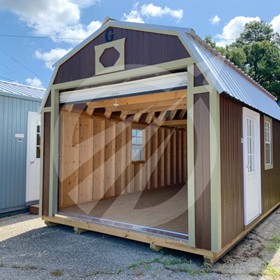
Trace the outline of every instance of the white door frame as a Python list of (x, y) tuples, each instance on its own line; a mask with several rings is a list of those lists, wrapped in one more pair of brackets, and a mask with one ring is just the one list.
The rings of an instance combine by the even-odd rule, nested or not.
[[(247, 108), (243, 107), (243, 163), (244, 185), (244, 221), (245, 225), (250, 224), (254, 220), (261, 214), (262, 210), (261, 183), (261, 157), (260, 134), (260, 114)], [(253, 160), (251, 157), (251, 161), (253, 161), (253, 171), (252, 168), (252, 162), (250, 167), (248, 152), (247, 130), (248, 126), (247, 121), (248, 117), (252, 120), (254, 125), (253, 132), (254, 145), (253, 149), (254, 153)], [(254, 204), (254, 215), (249, 213), (249, 205), (253, 198), (258, 200)], [(255, 183), (250, 185), (250, 176), (254, 176)], [(251, 206), (252, 208), (252, 202)]]
[[(36, 127), (34, 129), (34, 120), (37, 120), (40, 124), (41, 122), (40, 114), (36, 112), (28, 112), (27, 135), (27, 143), (26, 166), (26, 201), (27, 205), (39, 201), (40, 189), (40, 158), (37, 158), (36, 153), (37, 142), (37, 138)], [(32, 175), (32, 167), (38, 169), (35, 175), (36, 178), (34, 178), (34, 172)], [(38, 168), (34, 166), (37, 164)], [(38, 179), (36, 176), (39, 176), (39, 181)]]

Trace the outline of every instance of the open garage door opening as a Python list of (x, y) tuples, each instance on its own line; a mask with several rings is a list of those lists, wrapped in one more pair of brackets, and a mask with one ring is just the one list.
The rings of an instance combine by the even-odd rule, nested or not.
[[(186, 102), (187, 88), (168, 90), (121, 96), (116, 95), (112, 98), (87, 101), (77, 103), (72, 100), (76, 96), (65, 93), (60, 105), (60, 146), (59, 189), (59, 213), (111, 226), (125, 228), (184, 239), (188, 239), (187, 170), (187, 106)], [(67, 103), (62, 102), (71, 100)]]

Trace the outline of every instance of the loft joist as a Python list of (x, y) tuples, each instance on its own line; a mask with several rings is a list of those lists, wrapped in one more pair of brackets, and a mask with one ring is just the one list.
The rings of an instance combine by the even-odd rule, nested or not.
[[(148, 94), (136, 96), (125, 97), (115, 98), (97, 101), (88, 102), (88, 109), (107, 108), (111, 110), (121, 111), (125, 108), (121, 106), (128, 106), (129, 104), (129, 108), (135, 110), (143, 108), (144, 105), (146, 108), (155, 104), (161, 104), (161, 106), (165, 106), (181, 104), (186, 104), (186, 97), (187, 91), (184, 89), (180, 90), (165, 92)], [(165, 101), (170, 101), (166, 103), (161, 103)], [(132, 105), (137, 105), (133, 107)]]

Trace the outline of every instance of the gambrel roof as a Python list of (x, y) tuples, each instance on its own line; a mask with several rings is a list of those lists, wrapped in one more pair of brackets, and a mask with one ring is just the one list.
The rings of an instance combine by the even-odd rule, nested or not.
[(263, 113), (276, 119), (280, 120), (280, 110), (275, 98), (267, 91), (224, 57), (208, 45), (200, 38), (196, 34), (192, 29), (185, 28), (146, 24), (125, 22), (108, 19), (102, 27), (71, 51), (55, 64), (55, 69), (48, 91), (55, 80), (59, 67), (71, 58), (108, 28), (112, 27), (138, 31), (150, 32), (160, 34), (165, 34), (177, 36), (180, 40), (187, 51), (193, 58), (203, 73), (211, 82), (219, 93), (225, 93), (247, 105)]

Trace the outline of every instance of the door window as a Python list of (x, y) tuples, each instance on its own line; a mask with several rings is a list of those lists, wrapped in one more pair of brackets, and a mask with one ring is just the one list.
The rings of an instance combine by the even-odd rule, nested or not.
[(254, 130), (255, 124), (253, 119), (247, 118), (247, 164), (248, 172), (255, 172), (255, 132)]
[(40, 144), (41, 140), (40, 142), (41, 138), (40, 135), (40, 131), (41, 127), (40, 124), (37, 124), (36, 135), (36, 158), (39, 159), (40, 157)]

